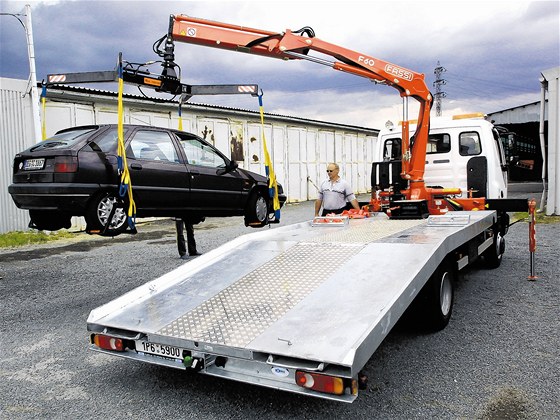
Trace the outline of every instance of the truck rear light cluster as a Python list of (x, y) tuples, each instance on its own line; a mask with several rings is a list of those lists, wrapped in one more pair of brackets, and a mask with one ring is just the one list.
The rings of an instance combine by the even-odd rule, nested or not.
[[(310, 372), (307, 372), (298, 370), (295, 375), (296, 383), (301, 387), (321, 392), (337, 395), (343, 395), (348, 382), (343, 378), (327, 375)], [(353, 395), (357, 394), (357, 382), (353, 380), (352, 381), (348, 380), (350, 386), (351, 392)]]
[(54, 163), (54, 173), (68, 173), (77, 172), (78, 168), (78, 158), (74, 156), (56, 156)]
[(96, 334), (92, 334), (91, 338), (91, 342), (98, 347), (105, 350), (120, 351), (125, 351), (126, 347), (125, 340), (119, 338), (113, 337), (106, 335)]

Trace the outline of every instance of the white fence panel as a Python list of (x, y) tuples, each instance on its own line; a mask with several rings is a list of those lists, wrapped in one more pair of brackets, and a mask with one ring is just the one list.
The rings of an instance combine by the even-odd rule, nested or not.
[[(265, 127), (267, 144), (277, 178), (283, 186), (289, 202), (311, 200), (317, 198), (317, 187), (326, 177), (326, 167), (329, 162), (337, 162), (343, 170), (343, 175), (351, 183), (354, 190), (361, 193), (369, 190), (371, 164), (376, 136), (372, 129), (372, 136), (357, 128), (339, 127), (333, 124), (314, 122), (287, 117), (270, 116)], [(198, 135), (216, 146), (221, 152), (237, 161), (240, 166), (260, 174), (265, 175), (265, 164), (262, 143), (261, 126), (255, 113), (224, 109), (216, 110), (202, 105), (188, 104), (183, 107), (182, 125), (184, 130)], [(22, 95), (27, 89), (27, 81), (1, 79), (0, 97), (2, 101), (1, 124), (0, 128), (2, 148), (0, 174), (4, 181), (0, 187), (0, 232), (27, 229), (28, 212), (17, 209), (6, 190), (11, 180), (13, 156), (34, 144), (30, 97)], [(98, 95), (95, 91), (66, 94), (65, 89), (49, 89), (46, 107), (46, 127), (48, 137), (57, 131), (72, 126), (94, 124), (116, 124), (118, 120), (116, 96)], [(124, 123), (176, 128), (180, 127), (176, 104), (152, 104), (143, 99), (126, 98), (124, 104)], [(73, 218), (73, 227), (84, 228), (83, 218)]]

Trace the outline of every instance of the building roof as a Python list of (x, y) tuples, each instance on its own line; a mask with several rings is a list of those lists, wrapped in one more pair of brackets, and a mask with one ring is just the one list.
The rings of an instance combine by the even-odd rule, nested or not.
[[(118, 96), (117, 92), (93, 88), (88, 88), (80, 86), (62, 85), (48, 86), (47, 93), (47, 97), (55, 98), (60, 97), (67, 97), (74, 94), (78, 97), (90, 96), (105, 97), (116, 101)], [(373, 134), (377, 134), (379, 129), (323, 121), (272, 113), (264, 113), (269, 118), (286, 121), (291, 121), (311, 125), (341, 129), (349, 129), (355, 131), (361, 131)], [(211, 110), (223, 113), (232, 113), (259, 116), (259, 111), (215, 105), (190, 102), (183, 105), (183, 108)], [(178, 101), (174, 99), (126, 93), (123, 93), (123, 99), (151, 104), (158, 104), (173, 107), (178, 107)], [(79, 99), (75, 97), (72, 99)]]

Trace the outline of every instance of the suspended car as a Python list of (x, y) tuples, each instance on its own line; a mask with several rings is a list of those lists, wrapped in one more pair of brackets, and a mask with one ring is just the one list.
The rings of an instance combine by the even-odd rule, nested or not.
[[(208, 217), (244, 216), (245, 226), (264, 227), (273, 217), (274, 211), (268, 188), (266, 177), (240, 168), (212, 145), (196, 135), (171, 129), (132, 125), (124, 125), (124, 136), (126, 153), (137, 217), (187, 217), (195, 224)], [(14, 156), (13, 181), (8, 190), (18, 208), (29, 210), (30, 226), (42, 230), (55, 230), (71, 227), (71, 216), (85, 216), (88, 232), (114, 236), (123, 232), (127, 226), (127, 198), (121, 198), (119, 191), (120, 177), (117, 170), (117, 125), (91, 125), (71, 128), (59, 131), (54, 136)], [(282, 206), (286, 199), (279, 184), (279, 201)]]

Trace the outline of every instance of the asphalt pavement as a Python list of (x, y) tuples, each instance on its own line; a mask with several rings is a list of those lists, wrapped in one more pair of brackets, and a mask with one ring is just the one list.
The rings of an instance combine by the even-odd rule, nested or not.
[[(78, 234), (73, 238), (52, 244), (0, 250), (0, 419), (96, 419), (107, 418), (192, 419), (324, 419), (328, 418), (389, 419), (560, 419), (560, 289), (558, 275), (560, 271), (560, 224), (537, 225), (536, 281), (529, 281), (528, 226), (522, 222), (511, 227), (502, 264), (498, 269), (488, 270), (475, 266), (464, 271), (458, 280), (453, 316), (447, 328), (436, 334), (421, 333), (405, 324), (398, 324), (363, 369), (369, 378), (369, 387), (351, 404), (337, 403), (126, 360), (88, 351), (86, 321), (90, 310), (185, 263), (177, 257), (173, 220), (161, 220), (140, 225), (138, 235), (124, 235), (111, 239)], [(210, 219), (194, 228), (199, 250), (206, 252), (240, 235), (255, 231), (243, 226), (242, 218)], [(282, 225), (311, 219), (313, 202), (286, 205), (282, 213)], [(396, 266), (407, 262), (395, 261)]]

